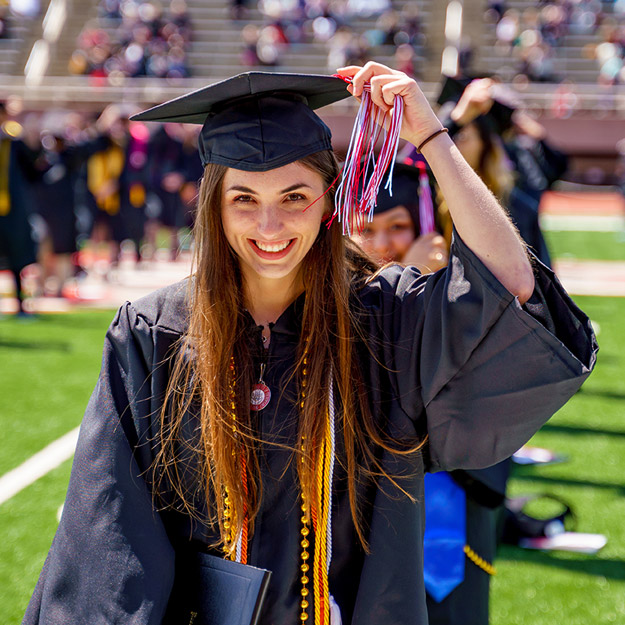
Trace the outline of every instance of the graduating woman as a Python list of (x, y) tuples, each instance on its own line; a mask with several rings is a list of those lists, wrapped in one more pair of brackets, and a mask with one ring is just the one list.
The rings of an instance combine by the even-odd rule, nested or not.
[[(63, 516), (24, 622), (54, 624), (69, 623), (289, 623), (426, 624), (422, 562), (424, 471), (490, 465), (510, 455), (577, 390), (594, 365), (596, 345), (588, 319), (569, 299), (551, 272), (531, 262), (507, 216), (451, 143), (414, 79), (379, 64), (339, 69), (352, 95), (370, 100), (390, 117), (403, 98), (402, 137), (420, 148), (442, 187), (457, 230), (447, 269), (426, 277), (413, 268), (391, 267), (375, 273), (367, 258), (326, 219), (333, 214), (338, 167), (331, 150), (329, 129), (311, 110), (345, 97), (345, 82), (339, 78), (253, 73), (237, 76), (146, 112), (139, 118), (203, 123), (199, 146), (204, 167), (196, 227), (196, 267), (192, 278), (121, 308), (107, 333), (102, 371), (84, 419)], [(239, 581), (258, 568), (268, 570), (259, 593)], [(228, 558), (238, 571), (214, 574)]]

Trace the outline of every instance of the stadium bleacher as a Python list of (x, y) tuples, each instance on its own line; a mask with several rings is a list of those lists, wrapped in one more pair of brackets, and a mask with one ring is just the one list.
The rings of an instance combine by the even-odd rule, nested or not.
[[(590, 18), (583, 24), (562, 24), (562, 33), (553, 45), (545, 42), (549, 72), (546, 82), (560, 82), (564, 79), (578, 83), (598, 83), (600, 67), (594, 53), (596, 47), (604, 41), (602, 34), (602, 23), (625, 21), (625, 14), (616, 13), (613, 1), (597, 1), (576, 4), (579, 10), (586, 10)], [(562, 6), (568, 3), (538, 3), (519, 0), (510, 0), (504, 3), (506, 11), (500, 20), (487, 22), (485, 30), (479, 45), (479, 60), (481, 69), (488, 73), (496, 73), (506, 80), (511, 80), (522, 71), (521, 53), (524, 47), (521, 35), (525, 29), (530, 33), (530, 38), (537, 31), (524, 24), (523, 16), (528, 10), (537, 13), (550, 4)], [(497, 26), (501, 20), (506, 18), (512, 21), (516, 20), (521, 23), (514, 38), (517, 42), (508, 45), (497, 36)], [(595, 15), (595, 23), (589, 20)]]

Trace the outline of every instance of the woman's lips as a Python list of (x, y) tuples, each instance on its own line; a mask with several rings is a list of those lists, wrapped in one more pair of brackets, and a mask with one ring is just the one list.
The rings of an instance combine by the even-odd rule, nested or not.
[(278, 260), (284, 258), (291, 250), (296, 239), (289, 239), (285, 248), (278, 251), (270, 251), (267, 249), (260, 249), (259, 244), (267, 248), (277, 247), (286, 242), (287, 241), (282, 241), (267, 243), (260, 241), (258, 242), (252, 239), (248, 239), (251, 247), (256, 254), (261, 258), (269, 260)]

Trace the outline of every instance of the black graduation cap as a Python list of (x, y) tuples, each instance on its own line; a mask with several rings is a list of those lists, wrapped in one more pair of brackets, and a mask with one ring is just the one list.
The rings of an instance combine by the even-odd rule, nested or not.
[(330, 76), (263, 72), (247, 72), (190, 93), (133, 116), (132, 121), (182, 122), (204, 124), (199, 139), (199, 152), (203, 164), (216, 163), (247, 171), (266, 171), (288, 164), (315, 152), (332, 149), (330, 130), (313, 110), (350, 96), (342, 79)]
[[(421, 173), (420, 168), (410, 163), (414, 161), (404, 162), (396, 161), (393, 167), (392, 196), (385, 187), (385, 183), (380, 186), (377, 197), (377, 201), (374, 211), (374, 215), (382, 214), (401, 205), (408, 210), (417, 236), (422, 232), (421, 219), (421, 196), (423, 192), (420, 188), (420, 181)], [(431, 187), (430, 177), (428, 173), (428, 181)], [(430, 189), (430, 200), (431, 198), (431, 188)]]
[(407, 208), (418, 224), (419, 188), (419, 178), (420, 172), (416, 167), (402, 163), (396, 162), (393, 169), (392, 186), (392, 195), (390, 195), (389, 190), (385, 188), (385, 183), (380, 187), (377, 198), (377, 203), (374, 210), (374, 214), (380, 214), (399, 206), (403, 206)]
[[(512, 116), (516, 107), (515, 103), (500, 89), (495, 89), (493, 96), (493, 105), (488, 113), (484, 116), (493, 126), (493, 130), (499, 135), (512, 126)], [(454, 77), (446, 76), (442, 85), (440, 93), (437, 100), (437, 104), (442, 105), (448, 102), (458, 102), (467, 86), (478, 77)]]

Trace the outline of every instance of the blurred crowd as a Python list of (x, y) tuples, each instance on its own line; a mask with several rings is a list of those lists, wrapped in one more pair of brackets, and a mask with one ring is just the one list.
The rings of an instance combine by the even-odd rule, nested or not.
[[(425, 36), (417, 2), (406, 3), (402, 10), (395, 10), (389, 0), (259, 0), (257, 7), (266, 22), (261, 27), (251, 23), (244, 26), (242, 30), (243, 49), (242, 63), (249, 67), (279, 65), (285, 52), (301, 43), (316, 43), (324, 45), (327, 53), (327, 67), (331, 69), (350, 64), (362, 64), (373, 57), (380, 46), (390, 46), (395, 50), (396, 67), (412, 76), (418, 75), (417, 59), (419, 51), (425, 46)], [(244, 19), (248, 12), (247, 0), (233, 0), (232, 15), (234, 19)], [(356, 22), (364, 18), (376, 18), (372, 27), (364, 29), (355, 27)]]
[[(506, 0), (489, 0), (486, 16), (489, 21), (495, 24), (496, 41), (494, 51), (497, 56), (514, 60), (516, 73), (537, 82), (558, 82), (564, 78), (557, 71), (554, 62), (558, 49), (567, 45), (567, 35), (587, 35), (591, 41), (580, 48), (582, 57), (597, 60), (598, 82), (602, 84), (625, 84), (625, 0), (560, 0), (531, 3), (523, 10), (508, 8)], [(576, 49), (575, 56), (580, 55)]]
[(80, 34), (77, 48), (72, 55), (69, 64), (70, 73), (106, 79), (110, 82), (127, 77), (148, 76), (162, 78), (184, 78), (190, 75), (187, 59), (187, 51), (191, 36), (191, 23), (185, 0), (171, 0), (165, 9), (157, 2), (143, 2), (139, 0), (101, 0), (99, 6), (99, 16), (95, 24), (86, 26)]
[(21, 272), (27, 266), (37, 262), (39, 269), (38, 295), (64, 296), (66, 286), (82, 273), (81, 253), (88, 249), (104, 257), (106, 267), (114, 269), (120, 257), (123, 243), (130, 248), (138, 263), (152, 258), (158, 239), (168, 236), (171, 260), (176, 260), (180, 249), (178, 233), (192, 225), (198, 180), (203, 175), (197, 149), (198, 126), (171, 123), (148, 129), (144, 124), (128, 121), (128, 116), (136, 111), (125, 106), (111, 105), (98, 116), (59, 111), (41, 115), (29, 114), (17, 121), (8, 116), (5, 106), (0, 105), (0, 268), (14, 273), (17, 293), (21, 293)]

